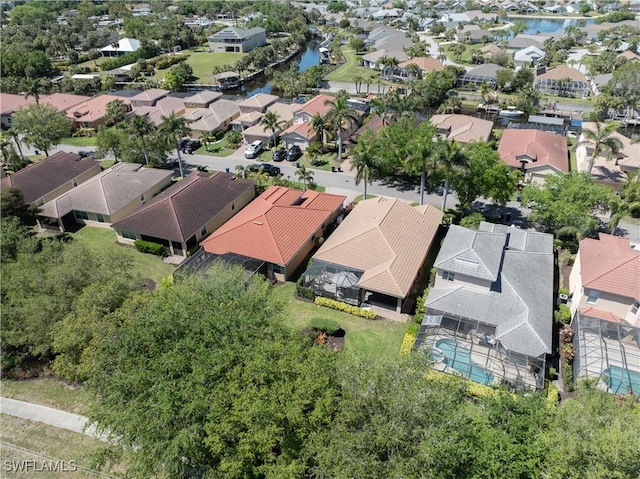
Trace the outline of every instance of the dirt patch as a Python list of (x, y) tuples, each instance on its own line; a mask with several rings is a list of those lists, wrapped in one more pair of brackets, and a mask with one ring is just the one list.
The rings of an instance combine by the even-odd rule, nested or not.
[(342, 329), (329, 333), (323, 330), (312, 328), (306, 328), (301, 331), (303, 335), (307, 337), (315, 344), (329, 348), (336, 352), (341, 350), (344, 348), (345, 340), (345, 331)]
[(157, 287), (157, 282), (149, 278), (145, 278), (142, 283), (142, 289), (148, 291), (154, 291)]

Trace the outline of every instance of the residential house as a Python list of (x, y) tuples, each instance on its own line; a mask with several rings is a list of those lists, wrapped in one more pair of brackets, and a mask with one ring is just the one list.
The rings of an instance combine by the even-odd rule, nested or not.
[[(293, 124), (294, 111), (298, 109), (299, 105), (277, 102), (270, 105), (267, 110), (275, 113), (283, 124), (283, 126), (277, 129), (275, 133), (278, 138), (284, 131)], [(244, 141), (248, 144), (258, 141), (262, 141), (266, 144), (272, 141), (272, 131), (257, 123), (252, 126), (249, 126), (243, 130)], [(301, 142), (305, 145), (315, 137), (313, 136)], [(291, 144), (302, 139), (290, 137)]]
[[(490, 60), (497, 55), (504, 52), (500, 47), (493, 43), (490, 44), (483, 47), (479, 50), (482, 57), (486, 59), (486, 60)], [(487, 62), (490, 63), (490, 61)]]
[(43, 228), (58, 229), (63, 232), (68, 228), (77, 223), (95, 226), (107, 227), (132, 213), (142, 204), (148, 201), (165, 188), (171, 184), (172, 170), (146, 168), (139, 164), (133, 163), (118, 163), (110, 168), (91, 178), (69, 191), (44, 204), (41, 208), (37, 217), (39, 225)]
[(349, 148), (353, 148), (357, 145), (359, 137), (367, 130), (373, 131), (374, 133), (378, 133), (385, 125), (382, 117), (376, 114), (369, 117), (364, 124), (345, 140), (345, 146)]
[(438, 134), (442, 135), (445, 139), (461, 143), (468, 143), (474, 141), (489, 141), (492, 132), (493, 122), (491, 121), (478, 118), (467, 115), (457, 114), (437, 114), (430, 117), (430, 122), (437, 128)]
[(364, 67), (378, 70), (382, 70), (384, 66), (381, 62), (381, 58), (394, 58), (398, 62), (404, 62), (409, 60), (409, 56), (402, 50), (388, 50), (380, 49), (362, 56), (361, 60)]
[(555, 4), (553, 5), (549, 5), (542, 7), (545, 12), (556, 14), (562, 14), (567, 13), (564, 5), (559, 5)]
[(254, 112), (263, 113), (267, 110), (267, 108), (275, 103), (279, 98), (278, 96), (264, 93), (258, 93), (238, 103), (240, 110), (241, 114), (245, 114)]
[(640, 55), (629, 50), (626, 50), (618, 55), (617, 58), (623, 58), (628, 61), (640, 61)]
[[(294, 145), (299, 146), (302, 150), (306, 150), (312, 142), (320, 140), (309, 122), (302, 123), (295, 123), (283, 131), (282, 132), (281, 137), (286, 147), (289, 148)], [(265, 130), (265, 133), (269, 134), (268, 130)]]
[(565, 65), (560, 65), (547, 70), (543, 73), (536, 76), (534, 82), (534, 88), (542, 93), (560, 96), (580, 98), (584, 98), (588, 96), (590, 90), (588, 81), (585, 75), (577, 69), (569, 67)]
[(590, 82), (591, 90), (594, 95), (599, 95), (604, 87), (607, 86), (613, 77), (613, 73), (607, 73), (605, 74), (596, 75), (592, 77)]
[(471, 20), (466, 13), (446, 13), (441, 17), (439, 21), (447, 28), (457, 28), (461, 24), (465, 24), (470, 22)]
[(545, 56), (545, 51), (535, 46), (530, 46), (519, 50), (515, 52), (514, 57), (514, 63), (516, 68), (525, 67), (535, 67)]
[(232, 121), (240, 116), (240, 110), (237, 103), (233, 101), (222, 99), (211, 104), (209, 108), (202, 108), (188, 109), (182, 116), (186, 121), (194, 137), (200, 137), (206, 134), (211, 134), (226, 131), (230, 125)]
[(293, 116), (293, 122), (295, 123), (310, 122), (316, 113), (324, 117), (327, 114), (331, 107), (325, 103), (336, 99), (334, 96), (326, 94), (319, 94), (304, 103), (295, 110)]
[(220, 255), (229, 253), (259, 260), (267, 264), (267, 275), (279, 281), (285, 281), (306, 261), (307, 257), (342, 211), (342, 205), (346, 197), (307, 190), (301, 191), (274, 185), (249, 204), (201, 243), (205, 252)]
[(540, 35), (522, 34), (518, 34), (513, 38), (508, 41), (506, 49), (508, 53), (512, 54), (519, 50), (533, 46), (539, 49), (544, 51), (544, 40), (548, 38), (548, 37)]
[(138, 107), (147, 107), (154, 106), (157, 101), (169, 95), (170, 91), (162, 89), (157, 88), (153, 88), (148, 90), (143, 91), (136, 95), (130, 98), (131, 105), (134, 109)]
[(359, 202), (313, 256), (313, 262), (304, 274), (304, 285), (313, 288), (316, 294), (359, 306), (364, 303), (401, 313), (410, 310), (414, 301), (407, 298), (416, 292), (416, 282), (424, 272), (424, 263), (442, 222), (443, 213), (431, 205), (413, 206), (403, 200), (378, 197)]
[(434, 71), (441, 71), (444, 69), (444, 65), (437, 59), (430, 57), (416, 57), (409, 60), (399, 63), (397, 67), (394, 71), (394, 77), (401, 79), (413, 79), (413, 75), (410, 70), (406, 69), (411, 65), (415, 65), (420, 71), (421, 79), (425, 75)]
[(100, 49), (102, 56), (109, 57), (116, 57), (135, 52), (136, 51), (141, 48), (141, 43), (139, 40), (130, 38), (123, 38), (119, 40)]
[(204, 90), (183, 99), (185, 108), (209, 108), (211, 104), (222, 97), (222, 93), (209, 90)]
[(247, 29), (243, 29), (232, 26), (228, 26), (222, 30), (208, 37), (209, 48), (211, 52), (227, 52), (246, 53), (258, 47), (266, 45), (266, 33), (265, 29), (258, 27)]
[(490, 87), (495, 89), (497, 86), (497, 72), (503, 69), (505, 69), (499, 65), (490, 63), (486, 63), (468, 70), (463, 76), (457, 80), (457, 86), (463, 88), (476, 89), (483, 83), (487, 83)]
[(220, 172), (213, 173), (193, 172), (183, 180), (174, 184), (154, 197), (135, 211), (112, 225), (117, 234), (118, 242), (131, 245), (137, 239), (163, 244), (171, 255), (184, 256), (206, 237), (221, 226), (251, 201), (255, 196), (255, 181), (236, 178), (233, 174)]
[(48, 95), (44, 95), (39, 98), (39, 103), (51, 105), (58, 111), (63, 113), (67, 110), (83, 102), (90, 100), (92, 97), (63, 93), (55, 93)]
[(640, 247), (630, 243), (629, 239), (600, 233), (598, 239), (581, 239), (569, 281), (571, 297), (572, 327), (574, 331), (573, 342), (576, 352), (573, 367), (574, 378), (590, 378), (598, 381), (598, 386), (614, 394), (624, 394), (631, 392), (640, 396)]
[(184, 102), (182, 98), (171, 96), (166, 96), (156, 101), (153, 106), (143, 106), (135, 108), (132, 112), (136, 115), (143, 116), (148, 116), (151, 121), (154, 125), (159, 126), (163, 124), (166, 118), (173, 114), (180, 117), (185, 111)]
[(552, 235), (482, 222), (478, 231), (454, 225), (450, 226), (434, 264), (436, 272), (435, 284), (429, 291), (425, 304), (426, 312), (414, 348), (425, 351), (434, 361), (434, 368), (441, 371), (460, 374), (476, 382), (489, 385), (504, 384), (511, 388), (541, 390), (544, 386), (546, 355), (552, 353), (554, 260)]
[(397, 40), (405, 39), (406, 35), (402, 32), (395, 28), (384, 25), (375, 28), (371, 30), (367, 37), (366, 41), (367, 45), (372, 46), (378, 41), (384, 39), (399, 39)]
[(567, 140), (565, 136), (534, 129), (505, 129), (500, 140), (498, 150), (501, 160), (514, 169), (523, 171), (525, 181), (542, 183), (548, 174), (569, 173), (569, 154), (567, 144)]
[(5, 93), (0, 93), (0, 118), (2, 129), (9, 129), (12, 125), (13, 116), (18, 109), (31, 103), (35, 103), (35, 99), (31, 96), (25, 99), (24, 95), (20, 95)]
[(110, 95), (103, 94), (92, 98), (76, 105), (66, 110), (66, 116), (72, 121), (74, 129), (87, 128), (96, 129), (107, 122), (106, 111), (107, 113), (107, 106), (111, 101), (119, 100), (123, 102), (123, 111), (130, 111), (130, 101), (126, 98)]
[(457, 30), (457, 38), (458, 42), (463, 43), (469, 44), (486, 43), (492, 41), (494, 37), (493, 33), (489, 30), (483, 29), (476, 25), (465, 25), (462, 30)]
[(59, 151), (54, 154), (36, 163), (33, 163), (9, 176), (5, 176), (0, 182), (0, 191), (9, 188), (19, 188), (23, 195), (26, 203), (40, 206), (79, 185), (101, 172), (100, 162), (81, 158), (78, 154)]

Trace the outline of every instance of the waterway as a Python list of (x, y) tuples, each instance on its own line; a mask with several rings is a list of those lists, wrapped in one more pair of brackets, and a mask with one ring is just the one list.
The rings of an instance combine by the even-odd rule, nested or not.
[[(250, 97), (258, 93), (271, 93), (270, 81), (266, 75), (261, 75), (254, 79), (243, 84), (240, 88), (231, 90), (225, 91), (225, 95), (237, 95), (245, 97)], [(320, 64), (320, 55), (319, 50), (320, 44), (316, 42), (309, 42), (301, 53), (291, 60), (298, 62), (298, 72), (303, 72), (309, 68)], [(287, 69), (289, 65), (283, 65), (282, 68)]]
[(595, 23), (595, 19), (582, 19), (560, 18), (555, 19), (541, 18), (514, 18), (509, 19), (510, 22), (524, 22), (527, 26), (527, 30), (523, 33), (528, 34), (550, 34), (562, 30), (571, 25), (582, 27), (590, 25)]

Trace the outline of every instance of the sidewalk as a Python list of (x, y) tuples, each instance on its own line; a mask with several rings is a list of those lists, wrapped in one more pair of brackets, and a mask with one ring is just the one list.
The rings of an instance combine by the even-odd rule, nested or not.
[(88, 422), (88, 418), (83, 416), (48, 407), (22, 401), (0, 397), (0, 413), (35, 421), (89, 436), (107, 442), (107, 434), (98, 434), (94, 425), (87, 426)]

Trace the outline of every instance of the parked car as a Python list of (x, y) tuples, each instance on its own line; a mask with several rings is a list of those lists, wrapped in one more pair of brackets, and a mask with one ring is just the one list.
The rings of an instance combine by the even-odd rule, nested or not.
[(270, 176), (277, 176), (281, 174), (281, 171), (279, 167), (272, 165), (268, 163), (262, 163), (260, 164), (250, 164), (249, 168), (251, 172), (258, 172), (262, 168), (264, 172), (266, 172)]
[(287, 161), (293, 162), (300, 158), (302, 155), (302, 151), (299, 146), (295, 145), (294, 145), (288, 150), (287, 155)]
[(184, 151), (187, 144), (190, 140), (188, 139), (180, 139), (178, 143), (178, 147), (180, 151)]
[(187, 153), (191, 154), (196, 150), (202, 146), (202, 143), (198, 140), (188, 140), (186, 143), (183, 151)]
[(264, 146), (262, 141), (256, 140), (247, 147), (244, 154), (245, 158), (252, 159), (257, 157), (262, 151)]
[(272, 158), (274, 162), (278, 162), (282, 161), (286, 158), (287, 154), (287, 150), (285, 149), (278, 149), (273, 153), (273, 157)]

